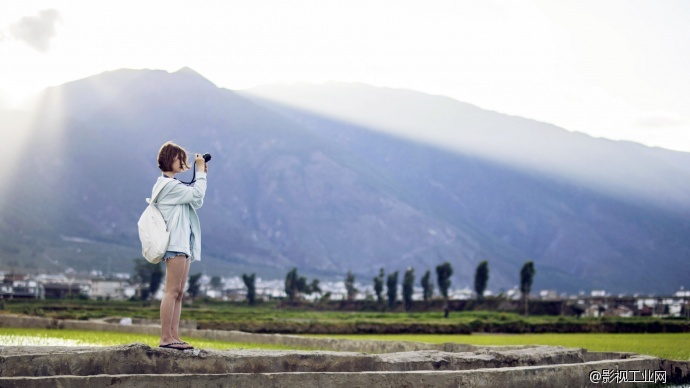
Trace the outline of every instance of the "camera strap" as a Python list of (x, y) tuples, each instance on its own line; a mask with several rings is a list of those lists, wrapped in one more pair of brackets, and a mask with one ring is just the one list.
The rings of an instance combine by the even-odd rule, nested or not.
[[(188, 182), (180, 181), (182, 183), (189, 186), (196, 182), (196, 170), (197, 168), (196, 163), (193, 163), (193, 175), (192, 180)], [(203, 156), (205, 163), (209, 163), (207, 162), (211, 160), (211, 155), (207, 153), (208, 154), (204, 154)]]
[(182, 183), (189, 186), (196, 182), (196, 177), (195, 179), (196, 171), (196, 164), (194, 164), (192, 170), (193, 168), (193, 176), (191, 181), (187, 182), (186, 182), (179, 180)]

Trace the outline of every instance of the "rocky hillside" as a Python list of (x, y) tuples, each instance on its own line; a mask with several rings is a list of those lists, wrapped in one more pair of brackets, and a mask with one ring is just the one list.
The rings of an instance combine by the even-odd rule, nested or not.
[[(526, 259), (536, 261), (535, 287), (572, 291), (600, 288), (623, 292), (671, 292), (687, 279), (682, 269), (690, 252), (688, 210), (686, 171), (680, 167), (690, 159), (685, 154), (590, 138), (540, 123), (506, 116), (447, 100), (437, 106), (443, 113), (461, 106), (473, 114), (472, 125), (458, 126), (463, 116), (441, 115), (444, 125), (472, 129), (477, 140), (485, 130), (492, 138), (517, 127), (521, 141), (513, 145), (532, 144), (530, 128), (541, 145), (557, 144), (563, 160), (556, 164), (558, 153), (550, 152), (548, 160), (532, 148), (532, 162), (524, 163), (512, 153), (498, 157), (507, 147), (491, 153), (488, 141), (479, 153), (390, 134), (379, 121), (361, 118), (361, 92), (379, 100), (391, 118), (397, 110), (402, 118), (409, 116), (416, 97), (427, 112), (434, 100), (424, 94), (366, 87), (353, 95), (340, 85), (333, 85), (318, 99), (327, 103), (328, 94), (339, 95), (339, 104), (351, 104), (351, 121), (338, 112), (293, 105), (265, 93), (261, 97), (219, 88), (188, 68), (175, 73), (147, 70), (122, 70), (109, 72), (47, 90), (31, 121), (31, 136), (24, 142), (22, 167), (15, 170), (2, 190), (0, 264), (3, 268), (131, 270), (131, 259), (139, 255), (136, 222), (158, 173), (154, 159), (160, 144), (171, 139), (193, 152), (212, 152), (206, 205), (200, 210), (203, 232), (203, 264), (196, 269), (212, 274), (232, 275), (250, 271), (265, 277), (282, 277), (293, 265), (309, 276), (336, 277), (351, 269), (364, 282), (383, 266), (388, 272), (414, 266), (418, 275), (446, 260), (455, 266), (454, 286), (470, 285), (477, 262), (489, 259), (491, 273), (489, 288), (497, 291), (517, 284), (519, 268)], [(618, 161), (621, 154), (645, 168), (640, 174), (623, 173), (625, 168), (610, 169), (603, 161)], [(590, 170), (567, 167), (575, 155), (561, 151), (574, 145), (580, 158), (591, 160), (602, 167)], [(608, 179), (624, 191), (601, 186)], [(630, 182), (648, 177), (654, 180)]]

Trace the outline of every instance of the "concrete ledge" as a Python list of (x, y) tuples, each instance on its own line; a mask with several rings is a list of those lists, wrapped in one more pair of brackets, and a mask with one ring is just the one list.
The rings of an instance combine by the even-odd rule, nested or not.
[[(181, 334), (186, 337), (214, 339), (235, 342), (264, 343), (337, 350), (342, 352), (324, 351), (273, 351), (259, 350), (219, 351), (198, 349), (186, 351), (155, 348), (140, 344), (111, 347), (0, 347), (0, 387), (86, 386), (187, 387), (223, 386), (302, 387), (333, 386), (362, 387), (379, 386), (383, 387), (504, 386), (528, 387), (555, 386), (595, 386), (589, 381), (590, 372), (608, 370), (665, 371), (669, 383), (690, 383), (690, 362), (665, 360), (631, 353), (588, 352), (584, 349), (567, 349), (559, 347), (529, 346), (483, 347), (459, 344), (436, 344), (390, 341), (363, 341), (218, 331), (183, 329)], [(76, 321), (0, 315), (0, 327), (27, 327), (127, 332), (158, 335), (160, 327), (143, 325), (123, 325), (100, 322)]]
[(665, 369), (664, 361), (655, 357), (635, 355), (623, 358), (584, 362), (582, 349), (566, 349), (558, 347), (543, 347), (497, 351), (484, 349), (476, 352), (454, 353), (435, 351), (406, 352), (377, 355), (363, 353), (247, 350), (241, 351), (174, 350), (153, 348), (141, 343), (114, 347), (7, 347), (0, 349), (0, 387), (37, 387), (50, 386), (73, 387), (92, 386), (151, 387), (164, 385), (168, 387), (244, 386), (279, 387), (372, 387), (425, 387), (466, 386), (489, 387), (501, 386), (522, 387), (550, 387), (556, 385), (567, 387), (596, 386), (590, 379), (591, 371), (620, 370), (656, 371)]
[(31, 377), (65, 375), (85, 376), (98, 375), (189, 373), (201, 374), (240, 373), (323, 372), (450, 370), (468, 370), (490, 368), (583, 363), (583, 353), (582, 349), (569, 349), (558, 347), (541, 347), (506, 351), (482, 350), (475, 352), (451, 353), (432, 350), (383, 354), (317, 351), (284, 351), (250, 350), (222, 351), (197, 349), (185, 351), (150, 347), (142, 343), (111, 347), (0, 347), (0, 377), (11, 377), (18, 376)]
[[(558, 365), (452, 371), (372, 372), (327, 372), (257, 373), (129, 375), (102, 375), (81, 377), (75, 376), (67, 376), (0, 378), (0, 387), (36, 387), (55, 386), (80, 388), (85, 386), (158, 387), (164, 385), (169, 388), (186, 387), (260, 387), (264, 388), (281, 387), (299, 387), (303, 388), (322, 387), (377, 387), (388, 388), (411, 387), (457, 387), (461, 386), (482, 387), (584, 387), (601, 385), (590, 382), (589, 375), (592, 370), (612, 369), (641, 370), (658, 368), (658, 359), (641, 357), (640, 359), (628, 360), (622, 363), (599, 362), (571, 365)], [(617, 386), (636, 386), (633, 382)]]

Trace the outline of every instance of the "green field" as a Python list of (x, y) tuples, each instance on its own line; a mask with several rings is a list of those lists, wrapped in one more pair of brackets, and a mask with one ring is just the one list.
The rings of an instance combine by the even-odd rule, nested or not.
[[(0, 346), (112, 346), (136, 343), (143, 343), (156, 348), (159, 343), (159, 336), (153, 335), (113, 332), (68, 330), (11, 328), (0, 328)], [(262, 349), (285, 350), (313, 350), (310, 348), (290, 347), (282, 345), (275, 345), (229, 342), (188, 338), (186, 340), (198, 348), (223, 350), (240, 349)]]
[[(584, 348), (593, 351), (631, 352), (656, 356), (668, 359), (683, 360), (690, 360), (690, 336), (686, 333), (666, 333), (662, 334), (532, 334), (508, 335), (351, 335), (309, 336), (316, 337), (407, 341), (433, 343), (453, 342), (480, 345), (545, 345)], [(5, 346), (110, 346), (134, 343), (144, 343), (153, 347), (158, 345), (159, 336), (126, 333), (67, 330), (30, 329), (18, 328), (1, 328), (0, 333), (0, 345)], [(238, 349), (310, 350), (316, 349), (291, 347), (282, 345), (272, 345), (216, 341), (188, 338), (187, 340), (198, 348), (223, 350)]]
[[(673, 323), (687, 324), (685, 320), (644, 317), (622, 318), (578, 318), (571, 316), (532, 315), (527, 317), (513, 312), (502, 312), (482, 310), (472, 311), (453, 311), (448, 319), (444, 318), (442, 310), (404, 312), (400, 310), (388, 311), (343, 311), (337, 309), (337, 303), (332, 305), (306, 304), (302, 306), (286, 307), (277, 302), (268, 302), (250, 306), (242, 302), (197, 301), (183, 305), (182, 320), (194, 320), (200, 323), (233, 322), (269, 323), (274, 322), (333, 324), (362, 323), (385, 324), (425, 324), (442, 325), (462, 324), (473, 326), (484, 324), (503, 325), (509, 324), (544, 325), (558, 325), (607, 322), (644, 323)], [(86, 320), (108, 317), (123, 317), (157, 319), (159, 315), (159, 302), (123, 301), (105, 301), (63, 299), (59, 300), (17, 300), (0, 302), (0, 313), (22, 314), (49, 318)]]
[[(199, 329), (238, 330), (253, 332), (301, 333), (402, 333), (398, 334), (323, 334), (328, 337), (387, 340), (400, 340), (435, 343), (452, 342), (482, 345), (520, 345), (537, 344), (585, 348), (591, 351), (611, 351), (640, 353), (671, 359), (690, 360), (690, 336), (687, 320), (679, 319), (642, 317), (626, 318), (578, 318), (570, 316), (524, 316), (514, 313), (490, 311), (452, 311), (450, 318), (444, 320), (442, 311), (345, 311), (333, 310), (334, 306), (321, 305), (285, 306), (277, 302), (262, 303), (251, 307), (243, 303), (232, 302), (196, 301), (185, 305), (182, 311), (182, 319), (197, 321)], [(27, 315), (58, 319), (74, 319), (83, 320), (107, 317), (158, 318), (159, 312), (158, 302), (70, 300), (19, 301), (0, 301), (0, 313)], [(28, 345), (43, 338), (47, 341), (62, 341), (66, 344), (102, 346), (139, 342), (154, 346), (158, 344), (157, 336), (133, 335), (118, 333), (97, 333), (62, 330), (33, 330), (0, 328), (0, 345)], [(259, 348), (288, 349), (287, 347), (190, 340), (197, 347), (215, 349)], [(465, 328), (470, 335), (438, 334), (452, 325)], [(522, 334), (480, 334), (476, 332), (509, 333), (526, 333)], [(407, 335), (411, 332), (436, 334)], [(605, 334), (619, 332), (624, 334)], [(445, 331), (455, 333), (462, 331)]]
[(590, 351), (630, 352), (651, 355), (668, 359), (681, 360), (690, 360), (690, 336), (686, 333), (636, 334), (601, 334), (579, 333), (577, 334), (537, 334), (497, 335), (487, 334), (459, 335), (347, 335), (311, 336), (316, 337), (405, 341), (435, 343), (449, 342), (480, 345), (546, 345), (576, 348), (585, 348)]
[[(357, 322), (378, 323), (431, 323), (435, 324), (468, 323), (478, 319), (494, 319), (502, 321), (519, 320), (525, 319), (518, 314), (484, 311), (451, 313), (452, 319), (444, 319), (442, 310), (423, 312), (384, 311), (338, 311), (324, 305), (281, 308), (280, 302), (268, 302), (249, 307), (246, 303), (236, 302), (196, 301), (192, 303), (185, 303), (182, 310), (182, 319), (193, 320), (200, 322), (273, 322), (277, 320), (284, 321), (330, 323)], [(5, 312), (60, 319), (72, 319), (83, 320), (116, 316), (124, 317), (157, 319), (160, 313), (159, 308), (160, 302), (122, 301), (107, 301), (61, 299), (57, 300), (17, 300), (4, 302), (2, 308)], [(529, 317), (530, 321), (539, 322), (556, 322), (560, 317), (552, 316)]]

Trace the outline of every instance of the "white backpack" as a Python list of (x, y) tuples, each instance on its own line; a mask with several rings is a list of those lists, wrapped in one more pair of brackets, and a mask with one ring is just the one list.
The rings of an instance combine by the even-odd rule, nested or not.
[(155, 206), (159, 195), (162, 190), (172, 179), (165, 179), (155, 188), (151, 198), (145, 200), (149, 204), (142, 214), (138, 222), (139, 237), (142, 245), (142, 253), (145, 259), (151, 263), (156, 264), (160, 263), (168, 247), (171, 232), (167, 230), (165, 221), (159, 209)]

